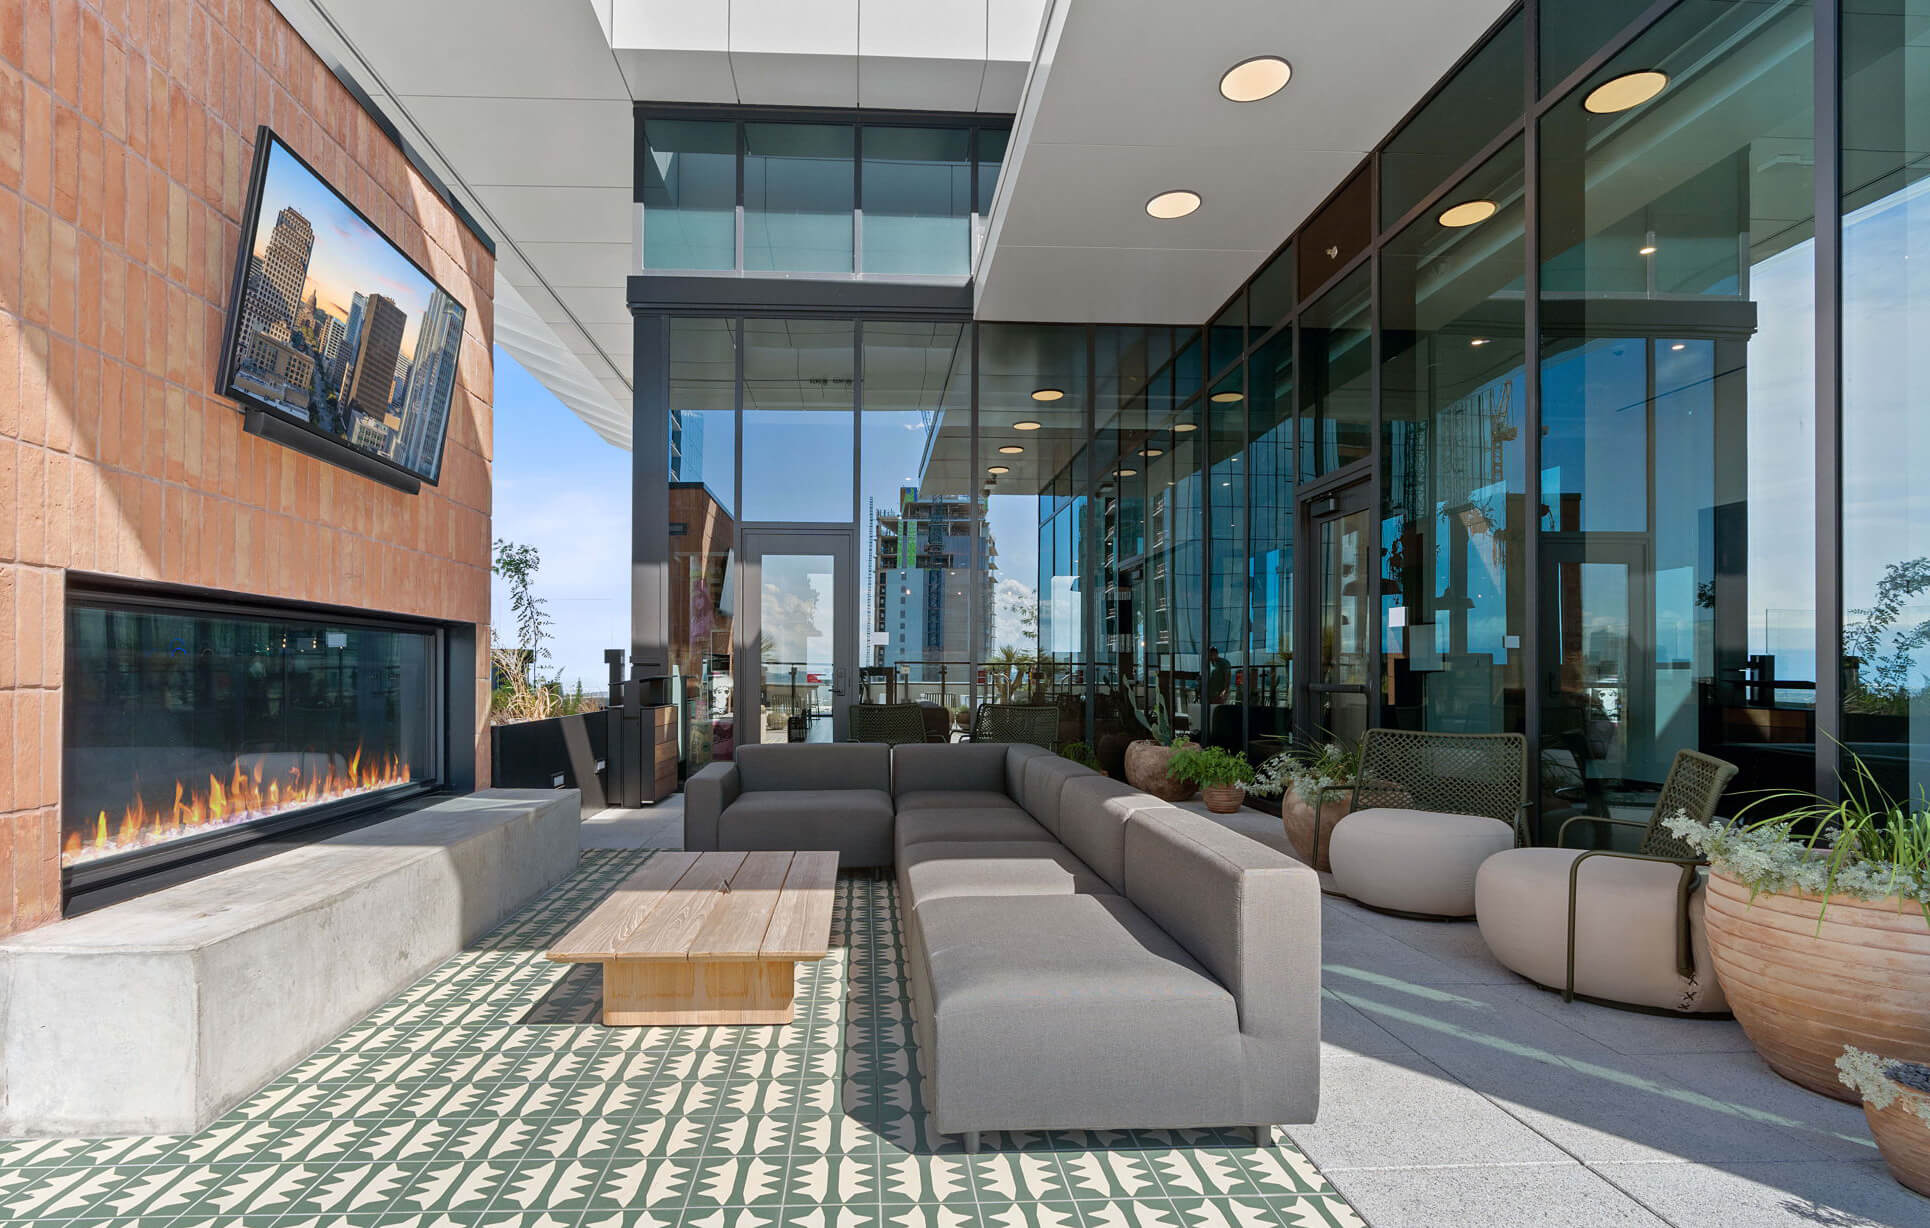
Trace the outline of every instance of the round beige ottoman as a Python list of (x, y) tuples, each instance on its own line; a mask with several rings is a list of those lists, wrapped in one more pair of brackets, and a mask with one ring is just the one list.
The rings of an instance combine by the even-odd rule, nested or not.
[(1361, 904), (1387, 911), (1456, 918), (1472, 917), (1476, 910), (1475, 882), (1477, 870), (1491, 855), (1513, 848), (1516, 834), (1509, 824), (1489, 817), (1394, 808), (1368, 808), (1343, 817), (1331, 835), (1330, 856), (1334, 887)]
[[(1575, 992), (1586, 997), (1660, 1010), (1698, 1013), (1726, 1011), (1727, 1005), (1708, 951), (1700, 887), (1689, 901), (1690, 935), (1695, 975), (1684, 979), (1677, 969), (1678, 899), (1682, 871), (1676, 865), (1614, 857), (1592, 857), (1580, 867), (1577, 890)], [(1549, 989), (1564, 990), (1567, 977), (1569, 875), (1579, 849), (1533, 848), (1507, 851), (1482, 863), (1476, 879), (1476, 914), (1482, 937), (1498, 961), (1516, 973)]]

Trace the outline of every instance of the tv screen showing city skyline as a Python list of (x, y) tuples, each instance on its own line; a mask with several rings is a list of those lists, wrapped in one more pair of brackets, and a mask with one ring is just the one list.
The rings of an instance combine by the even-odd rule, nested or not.
[(256, 182), (260, 184), (244, 226), (224, 370), (226, 394), (295, 422), (432, 484), (438, 480), (456, 378), (466, 309), (265, 128), (257, 151)]

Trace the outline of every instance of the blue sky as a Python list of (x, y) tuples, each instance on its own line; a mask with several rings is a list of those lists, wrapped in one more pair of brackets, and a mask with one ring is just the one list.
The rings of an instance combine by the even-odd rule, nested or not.
[[(603, 440), (500, 348), (495, 349), (493, 537), (537, 547), (541, 560), (534, 587), (547, 604), (553, 627), (544, 673), (560, 672), (567, 686), (581, 679), (586, 690), (603, 691), (608, 685), (603, 650), (628, 646), (631, 456)], [(492, 621), (503, 644), (516, 640), (505, 586), (499, 577), (492, 583)]]

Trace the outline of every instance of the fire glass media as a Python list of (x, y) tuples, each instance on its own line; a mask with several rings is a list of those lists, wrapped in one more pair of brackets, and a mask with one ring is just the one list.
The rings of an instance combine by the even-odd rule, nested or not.
[(61, 859), (65, 868), (169, 845), (206, 834), (332, 810), (347, 798), (382, 802), (434, 782), (435, 636), (430, 632), (250, 612), (246, 615), (77, 598), (68, 609)]

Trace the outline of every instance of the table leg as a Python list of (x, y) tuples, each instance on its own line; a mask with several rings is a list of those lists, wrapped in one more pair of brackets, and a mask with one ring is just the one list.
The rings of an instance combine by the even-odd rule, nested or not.
[(603, 1024), (614, 1026), (745, 1025), (782, 1025), (794, 1021), (795, 962), (791, 961), (616, 961), (604, 962)]

